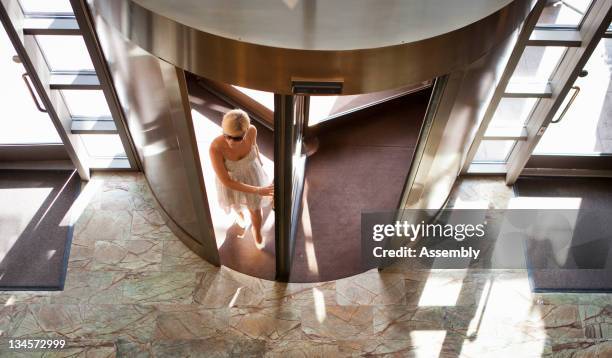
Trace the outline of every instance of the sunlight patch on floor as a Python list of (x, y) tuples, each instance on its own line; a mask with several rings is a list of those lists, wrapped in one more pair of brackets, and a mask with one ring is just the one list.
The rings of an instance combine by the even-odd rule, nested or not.
[[(13, 203), (10, 205), (4, 205), (0, 206), (0, 263), (5, 257), (23, 233), (23, 231), (40, 209), (44, 202), (46, 201), (54, 188), (4, 188), (0, 190), (0, 202), (5, 203)], [(15, 205), (21, 205), (28, 206), (27, 210), (23, 209), (15, 210)]]

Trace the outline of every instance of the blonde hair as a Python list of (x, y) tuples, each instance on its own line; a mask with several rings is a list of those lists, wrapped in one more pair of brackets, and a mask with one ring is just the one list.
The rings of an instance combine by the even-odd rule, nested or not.
[(222, 125), (223, 130), (224, 134), (239, 136), (245, 134), (248, 129), (250, 125), (250, 119), (247, 113), (240, 109), (235, 109), (228, 112), (223, 116)]

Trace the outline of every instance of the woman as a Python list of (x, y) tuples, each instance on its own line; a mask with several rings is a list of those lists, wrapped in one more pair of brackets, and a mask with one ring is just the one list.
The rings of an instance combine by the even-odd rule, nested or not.
[(219, 203), (228, 213), (232, 210), (243, 220), (242, 209), (246, 207), (250, 214), (252, 229), (256, 247), (261, 250), (265, 244), (261, 233), (262, 219), (262, 207), (269, 203), (274, 194), (274, 186), (270, 182), (264, 170), (257, 144), (257, 129), (251, 125), (248, 113), (238, 109), (227, 112), (224, 116), (222, 122), (223, 134), (215, 138), (211, 144), (209, 152), (217, 179), (217, 187)]

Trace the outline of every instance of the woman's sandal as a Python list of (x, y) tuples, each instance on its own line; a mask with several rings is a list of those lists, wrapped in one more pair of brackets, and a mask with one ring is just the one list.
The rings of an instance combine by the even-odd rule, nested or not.
[(256, 248), (261, 251), (262, 250), (264, 249), (265, 245), (265, 241), (262, 237), (262, 239), (261, 243), (258, 243), (255, 239), (254, 241)]

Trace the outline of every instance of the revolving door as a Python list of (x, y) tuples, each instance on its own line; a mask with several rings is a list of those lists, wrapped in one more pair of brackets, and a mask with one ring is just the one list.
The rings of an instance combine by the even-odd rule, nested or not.
[[(527, 0), (476, 1), (429, 1), (407, 8), (400, 4), (388, 5), (388, 26), (370, 26), (362, 21), (371, 10), (368, 5), (342, 1), (332, 2), (298, 1), (294, 7), (278, 2), (239, 2), (233, 10), (221, 1), (185, 1), (170, 5), (165, 1), (71, 0), (86, 12), (86, 21), (102, 53), (150, 187), (175, 235), (205, 260), (263, 278), (297, 282), (316, 282), (350, 276), (368, 269), (360, 263), (360, 216), (362, 211), (407, 208), (441, 209), (452, 187), (482, 116), (482, 108), (493, 92), (523, 23), (535, 2)], [(257, 272), (257, 253), (238, 254), (224, 253), (224, 245), (240, 243), (225, 232), (220, 234), (211, 185), (207, 183), (206, 148), (200, 138), (220, 134), (214, 126), (224, 111), (238, 107), (247, 111), (258, 126), (274, 180), (275, 192), (273, 209), (268, 210), (270, 254), (267, 265)], [(268, 19), (245, 16), (255, 5), (268, 11), (261, 12), (280, 19), (277, 25), (287, 27), (284, 33), (268, 26)], [(357, 9), (348, 15), (341, 30), (329, 17), (343, 6)], [(472, 10), (455, 16), (461, 7)]]
[[(266, 165), (270, 164), (268, 173), (279, 179), (284, 174), (273, 170), (283, 168), (278, 163), (283, 157), (292, 159), (291, 169), (285, 178), (293, 190), (287, 192), (292, 201), (278, 214), (287, 213), (291, 215), (287, 236), (292, 237), (291, 247), (283, 248), (282, 240), (267, 246), (259, 253), (251, 242), (240, 237), (241, 231), (216, 204), (218, 199), (214, 189), (214, 173), (205, 155), (201, 156), (206, 189), (220, 256), (221, 263), (238, 271), (259, 277), (274, 278), (276, 267), (284, 264), (281, 260), (289, 260), (290, 272), (289, 281), (296, 282), (322, 281), (347, 276), (368, 269), (361, 263), (360, 228), (361, 212), (367, 210), (384, 210), (397, 208), (404, 188), (431, 94), (432, 82), (428, 81), (396, 90), (360, 95), (305, 95), (285, 96), (228, 85), (190, 75), (188, 81), (197, 139), (208, 144), (211, 136), (218, 135), (222, 112), (239, 107), (250, 114), (258, 132), (260, 152)], [(268, 210), (264, 210), (263, 234), (272, 242), (282, 235), (274, 230), (276, 221)], [(205, 131), (198, 122), (211, 122), (211, 106), (221, 109), (214, 120), (217, 129)], [(292, 127), (281, 133), (282, 123), (293, 123)], [(289, 143), (279, 146), (283, 135), (290, 139)], [(275, 156), (273, 149), (276, 144), (278, 153), (284, 148), (290, 149)], [(275, 208), (281, 207), (283, 199), (278, 195)], [(277, 253), (288, 252), (290, 256), (284, 258)], [(209, 146), (203, 144), (201, 154)]]

